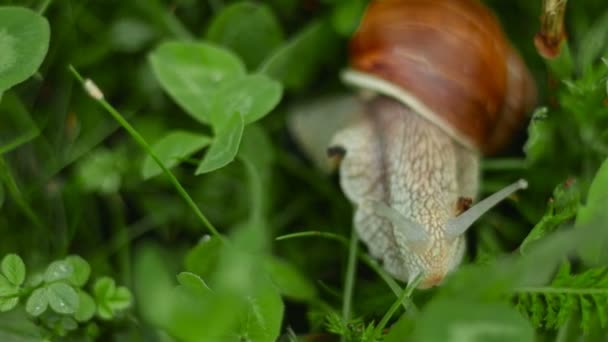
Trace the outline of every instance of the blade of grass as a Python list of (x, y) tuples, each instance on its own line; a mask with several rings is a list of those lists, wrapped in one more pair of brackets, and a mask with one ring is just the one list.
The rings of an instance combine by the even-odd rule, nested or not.
[[(380, 276), (380, 277), (387, 285), (397, 297), (401, 294), (402, 289), (396, 281), (378, 265), (378, 263), (362, 251), (358, 251), (357, 255), (361, 261), (369, 267)], [(337, 241), (344, 246), (348, 248), (349, 242), (345, 237), (332, 233), (317, 231), (304, 231), (306, 232), (301, 232), (283, 235), (276, 238), (275, 240), (279, 241), (296, 238), (319, 237), (331, 240)], [(416, 306), (411, 299), (406, 298), (401, 304), (407, 313), (414, 315), (418, 310)]]
[(73, 75), (78, 80), (91, 96), (97, 102), (118, 122), (158, 165), (167, 176), (174, 187), (204, 226), (215, 236), (223, 240), (222, 237), (217, 230), (206, 217), (198, 207), (194, 201), (174, 175), (164, 164), (153, 151), (151, 147), (137, 131), (134, 127), (130, 125), (122, 115), (110, 104), (103, 98), (103, 94), (97, 87), (91, 88), (92, 83), (88, 83), (71, 64), (69, 68)]
[(22, 211), (25, 216), (39, 229), (44, 230), (45, 226), (43, 222), (32, 208), (28, 204), (18, 186), (16, 181), (13, 176), (4, 158), (4, 156), (0, 155), (0, 179), (2, 179), (7, 188), (10, 195), (17, 205)]
[(385, 326), (394, 314), (398, 308), (400, 304), (408, 298), (410, 298), (414, 290), (415, 290), (422, 279), (422, 273), (419, 273), (407, 286), (402, 292), (399, 296), (397, 300), (394, 302), (376, 327), (370, 341), (375, 341), (381, 336)]
[[(347, 265), (345, 276), (345, 282), (343, 294), (342, 309), (342, 317), (344, 324), (347, 324), (351, 316), (352, 299), (353, 295), (355, 278), (356, 274), (356, 269), (357, 247), (358, 239), (354, 226), (351, 232), (350, 244), (349, 242)], [(342, 335), (342, 341), (345, 341), (345, 337)]]

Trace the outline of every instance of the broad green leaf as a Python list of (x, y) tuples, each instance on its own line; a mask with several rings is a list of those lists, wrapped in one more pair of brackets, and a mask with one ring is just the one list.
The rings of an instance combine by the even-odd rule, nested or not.
[(358, 26), (368, 2), (365, 0), (351, 0), (349, 1), (342, 1), (335, 7), (332, 13), (331, 20), (333, 26), (336, 31), (343, 36), (349, 37), (354, 33)]
[(402, 342), (406, 336), (411, 336), (413, 330), (415, 326), (415, 322), (413, 318), (407, 314), (403, 314), (396, 323), (391, 326), (387, 335), (384, 336), (383, 342)]
[(101, 147), (92, 151), (78, 162), (77, 174), (77, 178), (79, 182), (85, 190), (99, 192), (103, 194), (111, 194), (117, 192), (120, 188), (122, 183), (123, 173), (125, 173), (128, 163), (124, 150), (117, 149), (113, 150)]
[(608, 259), (608, 235), (604, 233), (605, 229), (605, 225), (608, 220), (608, 212), (606, 209), (608, 201), (608, 159), (606, 159), (597, 172), (588, 192), (585, 204), (580, 207), (576, 219), (576, 226), (578, 230), (586, 229), (580, 234), (589, 234), (596, 237), (592, 242), (580, 249), (581, 255), (585, 261), (593, 265), (602, 264)]
[(598, 18), (582, 39), (579, 46), (578, 60), (579, 64), (579, 70), (584, 72), (590, 70), (593, 66), (594, 62), (604, 53), (608, 47), (608, 10), (603, 15)]
[(211, 121), (214, 127), (221, 127), (236, 113), (240, 114), (243, 118), (245, 124), (249, 124), (258, 120), (267, 114), (276, 107), (280, 100), (282, 95), (282, 89), (281, 84), (263, 75), (250, 75), (232, 79), (222, 83), (219, 87), (213, 101), (211, 108)]
[(45, 312), (48, 306), (48, 300), (47, 289), (44, 287), (34, 290), (29, 297), (26, 303), (26, 310), (30, 315), (34, 316), (38, 316)]
[(321, 21), (314, 21), (278, 49), (266, 59), (259, 69), (262, 72), (279, 81), (288, 89), (300, 89), (312, 80), (318, 71), (321, 65), (334, 57), (336, 47), (339, 46), (336, 35), (327, 22)]
[(235, 112), (223, 126), (219, 127), (215, 133), (214, 141), (196, 170), (194, 174), (198, 175), (216, 170), (225, 166), (233, 161), (238, 151), (244, 128), (244, 124), (243, 117), (239, 114)]
[(75, 313), (78, 308), (79, 304), (79, 298), (77, 292), (70, 286), (64, 283), (59, 282), (47, 285), (47, 295), (49, 304), (51, 308), (56, 312), (62, 314), (71, 314)]
[(73, 286), (81, 287), (85, 285), (89, 278), (91, 270), (89, 263), (81, 257), (76, 255), (71, 255), (64, 260), (71, 265), (73, 269), (72, 275), (67, 279)]
[(88, 321), (92, 318), (96, 311), (96, 306), (93, 298), (87, 293), (83, 291), (78, 291), (79, 303), (77, 311), (74, 313), (74, 317), (77, 321), (82, 322)]
[(554, 129), (552, 119), (548, 115), (548, 110), (545, 106), (535, 111), (528, 127), (528, 139), (524, 146), (524, 151), (526, 154), (526, 158), (528, 162), (536, 162), (550, 155), (554, 142), (553, 131)]
[(19, 290), (19, 288), (13, 284), (4, 276), (0, 274), (0, 297), (9, 296), (11, 296), (17, 294)]
[(46, 268), (44, 279), (46, 283), (51, 282), (59, 280), (67, 279), (71, 277), (74, 271), (73, 265), (66, 261), (54, 261)]
[(177, 275), (178, 282), (183, 286), (188, 289), (200, 294), (205, 294), (210, 292), (211, 290), (202, 278), (196, 274), (189, 272), (182, 272)]
[(206, 37), (209, 41), (222, 45), (230, 49), (240, 56), (249, 68), (253, 68), (259, 65), (263, 61), (265, 57), (281, 44), (284, 40), (284, 34), (276, 18), (269, 7), (263, 3), (257, 3), (245, 1), (224, 7), (218, 14), (214, 16), (207, 30)]
[(185, 260), (185, 266), (188, 271), (196, 274), (206, 279), (211, 276), (216, 269), (219, 261), (219, 257), (222, 249), (223, 243), (219, 238), (206, 236), (202, 240), (187, 253)]
[(9, 311), (16, 307), (19, 301), (19, 296), (14, 296), (16, 297), (0, 297), (0, 312), (4, 312)]
[(502, 302), (492, 303), (479, 302), (453, 298), (449, 299), (444, 298), (432, 302), (426, 306), (424, 311), (417, 320), (415, 330), (415, 341), (436, 342), (459, 342), (463, 341), (472, 342), (498, 341), (505, 342), (531, 342), (535, 340), (533, 328), (525, 318), (513, 308)]
[(304, 301), (313, 301), (317, 296), (316, 287), (310, 280), (291, 264), (277, 258), (267, 258), (265, 264), (265, 268), (270, 275), (271, 279), (278, 289), (281, 294), (292, 299)]
[(203, 123), (208, 123), (209, 119), (211, 103), (215, 93), (216, 88), (222, 81), (244, 75), (245, 68), (242, 62), (229, 51), (207, 43), (168, 42), (159, 46), (149, 57), (154, 73), (164, 89), (182, 108), (195, 119)]
[(50, 38), (50, 30), (48, 21), (37, 13), (29, 9), (21, 7), (0, 7), (0, 52), (0, 92), (10, 88), (15, 85), (25, 80), (34, 74), (41, 64), (47, 52)]
[[(167, 168), (171, 168), (180, 163), (185, 158), (210, 144), (212, 140), (210, 137), (200, 134), (193, 133), (185, 131), (172, 131), (163, 137), (152, 146), (154, 152)], [(145, 179), (161, 174), (162, 170), (154, 160), (147, 154), (142, 166), (142, 174)]]
[(2, 272), (10, 282), (14, 285), (18, 286), (22, 284), (25, 280), (26, 270), (25, 265), (22, 259), (18, 255), (14, 254), (7, 254), (3, 259), (1, 265)]
[(520, 247), (520, 251), (523, 255), (533, 242), (540, 239), (554, 231), (563, 223), (575, 217), (580, 203), (580, 190), (578, 182), (572, 179), (563, 184), (558, 185), (553, 192), (553, 197), (549, 200), (547, 209), (545, 214), (524, 240)]
[(280, 333), (281, 324), (283, 319), (284, 305), (278, 292), (272, 285), (267, 283), (262, 286), (256, 296), (248, 298), (248, 309), (241, 318), (239, 326), (239, 334), (243, 340), (248, 340), (256, 342), (272, 342), (276, 341)]

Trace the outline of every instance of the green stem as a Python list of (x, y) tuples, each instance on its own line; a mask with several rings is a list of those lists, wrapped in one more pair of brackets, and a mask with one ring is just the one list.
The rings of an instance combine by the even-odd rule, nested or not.
[(401, 303), (412, 295), (413, 291), (415, 290), (422, 279), (422, 274), (418, 274), (418, 276), (411, 282), (407, 286), (402, 292), (399, 296), (397, 301), (394, 302), (386, 313), (381, 320), (375, 329), (370, 341), (376, 341), (377, 337), (381, 336), (385, 326), (392, 317), (398, 308)]
[(351, 314), (352, 300), (354, 288), (354, 284), (356, 273), (356, 267), (357, 249), (358, 238), (354, 227), (353, 227), (350, 240), (349, 247), (348, 251), (349, 251), (347, 262), (347, 266), (345, 276), (345, 282), (343, 296), (342, 317), (345, 324), (350, 320)]
[(3, 156), (0, 154), (0, 176), (3, 180), (12, 198), (23, 213), (38, 229), (44, 230), (45, 226), (42, 221), (35, 212), (29, 205), (23, 196)]
[[(378, 263), (362, 251), (358, 251), (357, 255), (361, 261), (369, 267), (382, 278), (397, 298), (401, 293), (402, 289), (396, 281), (378, 265)], [(285, 240), (295, 238), (320, 237), (331, 240), (337, 241), (345, 247), (349, 246), (348, 240), (342, 236), (332, 233), (317, 231), (308, 231), (304, 232), (301, 232), (284, 235), (276, 238), (277, 241)], [(406, 312), (406, 313), (415, 314), (418, 310), (414, 303), (407, 298), (401, 303)]]
[[(200, 210), (194, 201), (169, 169), (164, 164), (154, 152), (151, 147), (139, 133), (126, 120), (115, 108), (102, 98), (93, 98), (131, 135), (131, 136), (158, 165), (167, 176), (174, 187), (204, 226), (214, 235), (221, 239), (223, 239), (217, 230)], [(75, 68), (70, 64), (69, 69), (75, 77), (84, 87), (85, 81)]]

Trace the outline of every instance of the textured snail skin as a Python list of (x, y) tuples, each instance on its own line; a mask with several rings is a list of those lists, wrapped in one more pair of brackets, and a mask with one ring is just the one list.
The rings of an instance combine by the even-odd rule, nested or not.
[[(341, 186), (346, 196), (356, 207), (354, 224), (360, 237), (367, 245), (372, 256), (382, 260), (385, 268), (391, 275), (406, 282), (422, 271), (426, 275), (420, 287), (427, 287), (438, 284), (445, 276), (459, 264), (465, 249), (464, 235), (456, 238), (446, 236), (444, 227), (449, 219), (457, 214), (458, 197), (474, 198), (478, 190), (478, 155), (452, 140), (437, 127), (395, 100), (385, 97), (379, 97), (367, 102), (367, 114), (347, 128), (335, 134), (331, 146), (341, 146), (346, 152), (340, 166), (340, 176)], [(374, 200), (383, 202), (424, 227), (428, 240), (425, 244), (418, 246), (410, 243), (410, 237), (377, 213), (369, 203)]]
[(370, 4), (358, 29), (350, 42), (350, 61), (352, 69), (385, 79), (416, 97), (434, 112), (440, 119), (470, 140), (477, 149), (487, 154), (495, 152), (508, 143), (512, 135), (520, 126), (524, 117), (535, 101), (535, 88), (533, 80), (521, 59), (507, 41), (494, 15), (484, 6), (476, 0), (380, 0)]
[(535, 102), (535, 85), (524, 63), (507, 41), (495, 17), (476, 0), (378, 0), (370, 4), (350, 46), (351, 71), (345, 73), (344, 82), (377, 95), (364, 99), (365, 114), (334, 135), (330, 148), (345, 151), (340, 166), (340, 183), (345, 194), (356, 207), (354, 223), (357, 232), (374, 257), (382, 260), (386, 270), (399, 280), (410, 281), (419, 274), (423, 275), (419, 288), (435, 287), (460, 263), (465, 250), (464, 233), (474, 220), (512, 192), (526, 187), (524, 180), (515, 183), (469, 209), (461, 207), (477, 198), (480, 153), (494, 153), (507, 144)]

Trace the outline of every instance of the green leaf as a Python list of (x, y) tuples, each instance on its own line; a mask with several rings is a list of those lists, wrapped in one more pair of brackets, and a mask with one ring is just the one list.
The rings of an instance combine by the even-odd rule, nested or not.
[(200, 294), (208, 294), (211, 290), (205, 282), (201, 277), (193, 273), (189, 272), (182, 272), (177, 275), (178, 282), (183, 286), (188, 289)]
[(260, 342), (268, 341), (269, 342), (276, 341), (279, 335), (284, 311), (284, 305), (278, 292), (271, 284), (267, 284), (262, 286), (256, 296), (248, 298), (248, 309), (242, 316), (240, 320), (239, 332), (242, 339)]
[[(605, 229), (605, 223), (608, 222), (608, 212), (606, 209), (606, 203), (608, 203), (608, 159), (606, 159), (597, 172), (590, 186), (585, 204), (581, 206), (577, 214), (575, 226), (583, 234), (591, 234), (597, 237), (592, 242), (580, 249), (580, 253), (584, 260), (589, 263), (595, 265), (602, 264), (608, 261), (608, 244), (607, 235), (603, 232)], [(583, 228), (586, 232), (582, 232)]]
[(46, 19), (35, 12), (29, 9), (21, 7), (0, 7), (0, 52), (0, 92), (4, 91), (32, 76), (37, 70), (41, 64), (47, 52), (50, 38), (50, 31), (49, 24)]
[(54, 261), (46, 268), (44, 279), (47, 283), (59, 280), (67, 279), (71, 277), (74, 271), (73, 266), (69, 262), (65, 261)]
[(95, 191), (104, 194), (112, 194), (119, 190), (122, 183), (123, 173), (125, 172), (128, 162), (127, 158), (123, 150), (117, 149), (112, 150), (101, 147), (90, 152), (78, 162), (77, 179), (84, 189), (88, 191)]
[(19, 288), (10, 282), (5, 276), (1, 275), (0, 276), (0, 297), (11, 296), (15, 295), (19, 292)]
[(215, 93), (216, 88), (222, 81), (244, 75), (245, 68), (242, 62), (229, 51), (207, 43), (200, 43), (168, 42), (159, 46), (149, 57), (152, 68), (163, 89), (183, 108), (195, 119), (203, 123), (208, 123), (209, 119), (211, 103)]
[(85, 285), (89, 278), (91, 270), (89, 263), (81, 257), (76, 255), (71, 255), (66, 258), (65, 261), (72, 266), (73, 271), (68, 280), (73, 286), (81, 287)]
[(245, 124), (249, 124), (258, 120), (267, 114), (276, 107), (280, 100), (282, 95), (282, 89), (281, 84), (263, 75), (250, 75), (228, 80), (220, 85), (211, 108), (211, 121), (215, 127), (223, 127), (226, 121), (230, 119), (236, 113), (240, 114), (243, 118)]
[(577, 180), (571, 179), (562, 184), (558, 185), (553, 192), (553, 196), (549, 201), (547, 209), (545, 214), (524, 240), (520, 247), (520, 252), (524, 254), (533, 242), (540, 239), (556, 230), (563, 223), (574, 218), (578, 210), (580, 202), (580, 188)]
[(0, 300), (0, 312), (6, 312), (11, 310), (16, 307), (19, 301), (19, 296), (14, 296), (16, 297), (1, 297)]
[(74, 314), (75, 319), (80, 322), (86, 322), (92, 318), (96, 311), (96, 307), (94, 299), (87, 293), (83, 291), (78, 291), (79, 304), (77, 310)]
[(48, 302), (47, 289), (44, 287), (34, 290), (29, 297), (26, 303), (26, 310), (30, 315), (34, 316), (38, 316), (45, 312), (48, 306)]
[(526, 154), (527, 161), (532, 163), (540, 160), (549, 155), (549, 157), (554, 143), (553, 130), (553, 123), (551, 117), (548, 116), (548, 108), (542, 107), (535, 111), (528, 127), (528, 139), (524, 146), (524, 151)]
[(265, 268), (270, 275), (271, 279), (278, 289), (281, 295), (297, 300), (306, 301), (313, 301), (317, 296), (316, 288), (312, 282), (296, 268), (291, 264), (277, 258), (268, 258), (265, 263)]
[(534, 331), (531, 325), (514, 309), (504, 303), (486, 303), (453, 298), (442, 298), (429, 303), (417, 321), (414, 341), (437, 342), (458, 342), (462, 341), (473, 342), (492, 341), (511, 342), (534, 342)]
[(608, 11), (605, 11), (602, 16), (599, 17), (582, 39), (579, 44), (578, 63), (579, 61), (579, 70), (583, 71), (587, 71), (591, 69), (595, 61), (606, 51), (608, 38)]
[(302, 88), (311, 81), (324, 63), (334, 56), (336, 47), (339, 46), (336, 35), (328, 23), (321, 21), (314, 21), (271, 55), (266, 60), (260, 67), (260, 71), (281, 82), (285, 88), (297, 90)]
[(206, 37), (209, 41), (222, 45), (230, 49), (240, 56), (249, 68), (253, 68), (259, 65), (267, 55), (280, 45), (284, 40), (284, 34), (276, 18), (269, 7), (262, 3), (254, 3), (249, 1), (245, 1), (224, 7), (218, 14), (214, 16), (207, 30)]
[(95, 282), (93, 291), (98, 303), (102, 301), (105, 301), (115, 295), (116, 287), (114, 279), (107, 277), (102, 277)]
[(1, 265), (2, 272), (11, 283), (19, 287), (23, 283), (25, 279), (26, 271), (25, 265), (22, 259), (18, 255), (14, 254), (7, 254), (3, 259)]
[(198, 175), (216, 170), (225, 166), (233, 161), (238, 151), (244, 128), (244, 123), (243, 118), (240, 114), (234, 113), (225, 124), (217, 129), (212, 146), (209, 149), (195, 172), (196, 175)]
[(205, 278), (210, 277), (216, 269), (218, 264), (219, 258), (222, 248), (222, 241), (217, 237), (205, 236), (197, 245), (188, 252), (185, 259), (185, 266), (187, 270)]
[(123, 286), (121, 286), (116, 288), (114, 295), (109, 299), (108, 303), (114, 312), (126, 309), (131, 306), (132, 302), (132, 295), (129, 289)]
[(79, 304), (79, 298), (77, 292), (70, 286), (64, 283), (59, 282), (47, 285), (47, 292), (48, 302), (51, 308), (56, 312), (62, 314), (71, 314), (75, 313), (78, 308)]
[(406, 336), (411, 336), (412, 333), (415, 327), (415, 320), (407, 314), (403, 314), (396, 323), (391, 326), (388, 334), (384, 336), (383, 342), (402, 342)]
[[(199, 150), (209, 145), (212, 141), (210, 137), (200, 134), (183, 131), (172, 131), (163, 137), (152, 146), (154, 152), (167, 168), (171, 168), (180, 163), (185, 158)], [(146, 179), (153, 177), (162, 173), (162, 169), (158, 165), (148, 154), (142, 164), (142, 176)]]
[(342, 1), (335, 7), (332, 13), (331, 20), (333, 26), (336, 31), (343, 36), (349, 37), (354, 33), (358, 26), (368, 2), (364, 0), (351, 0), (349, 1)]

